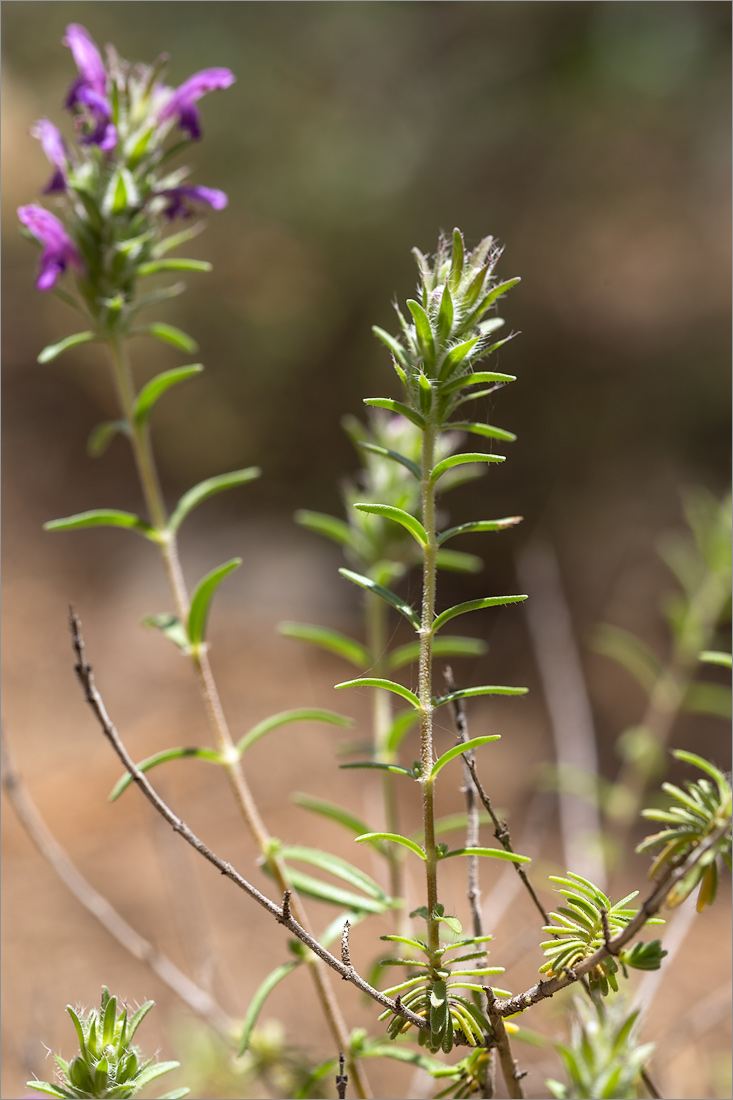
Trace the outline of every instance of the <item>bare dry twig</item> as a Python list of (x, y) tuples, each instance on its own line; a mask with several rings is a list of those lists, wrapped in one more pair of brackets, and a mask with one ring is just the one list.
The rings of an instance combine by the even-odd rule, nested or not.
[(72, 894), (121, 946), (135, 958), (149, 967), (191, 1010), (204, 1019), (221, 1035), (231, 1037), (235, 1028), (235, 1022), (210, 994), (191, 980), (163, 953), (133, 928), (114, 907), (111, 902), (92, 886), (73, 863), (64, 849), (49, 831), (27, 789), (21, 775), (16, 766), (3, 731), (0, 735), (0, 754), (2, 761), (2, 784), (22, 826), (37, 849)]

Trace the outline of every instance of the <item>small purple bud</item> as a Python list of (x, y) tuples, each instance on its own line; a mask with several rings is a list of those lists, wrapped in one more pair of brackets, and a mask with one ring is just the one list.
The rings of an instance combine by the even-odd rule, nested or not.
[(89, 115), (94, 127), (92, 131), (84, 136), (80, 140), (82, 144), (97, 144), (104, 151), (108, 151), (114, 148), (117, 143), (117, 131), (111, 120), (112, 115), (110, 103), (105, 96), (100, 94), (87, 85), (83, 85), (77, 90), (76, 101), (88, 109)]
[(50, 290), (69, 264), (82, 271), (82, 263), (78, 252), (59, 219), (44, 208), (36, 205), (28, 205), (18, 208), (17, 214), (21, 222), (43, 246), (37, 281), (37, 290)]
[(228, 203), (227, 195), (223, 191), (202, 186), (185, 185), (157, 192), (157, 196), (166, 198), (167, 202), (163, 212), (171, 220), (178, 216), (186, 218), (190, 216), (192, 212), (190, 204), (194, 202), (202, 202), (207, 204), (214, 210), (224, 209)]
[(66, 190), (68, 162), (67, 150), (62, 136), (59, 130), (47, 119), (41, 119), (34, 124), (30, 131), (32, 136), (38, 139), (47, 158), (56, 170), (43, 193), (48, 193)]
[(96, 44), (86, 29), (78, 24), (71, 24), (66, 29), (66, 35), (62, 43), (69, 47), (80, 74), (80, 82), (86, 84), (99, 94), (104, 95), (106, 91), (107, 79), (107, 73), (101, 56)]
[(212, 91), (228, 88), (236, 79), (231, 71), (225, 68), (210, 68), (194, 74), (173, 92), (158, 112), (159, 121), (163, 122), (177, 115), (180, 128), (186, 130), (193, 141), (201, 137), (201, 133), (199, 113), (194, 104), (204, 95)]

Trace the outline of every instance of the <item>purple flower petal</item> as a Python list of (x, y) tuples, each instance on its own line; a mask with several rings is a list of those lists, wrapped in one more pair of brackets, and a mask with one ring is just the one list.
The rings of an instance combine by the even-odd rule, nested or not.
[(31, 135), (40, 141), (43, 150), (51, 164), (55, 167), (55, 171), (49, 183), (44, 189), (44, 193), (47, 193), (66, 190), (68, 159), (66, 147), (60, 131), (47, 119), (41, 119), (35, 123), (31, 129)]
[(195, 202), (202, 202), (207, 204), (217, 211), (226, 207), (228, 203), (227, 195), (223, 191), (203, 186), (184, 185), (158, 192), (157, 195), (166, 199), (167, 203), (163, 212), (171, 220), (178, 216), (186, 218), (192, 214), (190, 203)]
[(63, 44), (69, 47), (80, 74), (80, 80), (101, 95), (105, 94), (107, 82), (107, 73), (102, 58), (94, 41), (84, 27), (78, 24), (72, 24), (67, 27)]
[(201, 135), (198, 111), (194, 105), (202, 96), (212, 91), (224, 89), (230, 86), (236, 79), (231, 71), (225, 68), (210, 68), (194, 74), (172, 93), (158, 112), (159, 121), (163, 122), (177, 115), (180, 128), (185, 129), (193, 140), (198, 139)]
[(50, 289), (69, 264), (82, 271), (82, 262), (77, 250), (59, 219), (44, 208), (36, 205), (29, 205), (18, 208), (18, 217), (21, 222), (43, 246), (36, 286), (40, 290)]

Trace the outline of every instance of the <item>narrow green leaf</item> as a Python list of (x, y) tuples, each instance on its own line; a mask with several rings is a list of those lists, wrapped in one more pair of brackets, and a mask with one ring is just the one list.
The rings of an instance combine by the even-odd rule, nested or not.
[(729, 669), (733, 667), (733, 656), (729, 653), (718, 651), (703, 651), (698, 654), (698, 659), (702, 662), (718, 665)]
[(225, 490), (243, 485), (259, 477), (261, 473), (260, 467), (250, 467), (244, 469), (213, 477), (205, 480), (192, 488), (181, 497), (169, 520), (168, 528), (172, 531), (177, 531), (185, 517), (197, 506), (205, 500), (214, 495)]
[(168, 1061), (166, 1062), (156, 1062), (143, 1069), (135, 1078), (135, 1084), (136, 1088), (143, 1088), (162, 1075), (180, 1067), (180, 1063), (176, 1061)]
[(165, 636), (184, 652), (188, 652), (190, 648), (190, 640), (185, 628), (177, 617), (170, 613), (160, 613), (155, 615), (147, 616), (140, 622), (143, 627), (159, 629)]
[(327, 514), (305, 510), (297, 510), (294, 517), (299, 525), (331, 539), (339, 544), (354, 547), (355, 540), (354, 533), (345, 521)]
[(37, 362), (44, 364), (50, 362), (65, 351), (71, 348), (96, 339), (96, 334), (91, 331), (85, 331), (73, 334), (55, 343), (45, 346), (37, 357)]
[(43, 526), (44, 530), (51, 531), (70, 530), (80, 528), (99, 526), (108, 526), (119, 527), (133, 530), (154, 541), (158, 538), (155, 529), (136, 515), (128, 512), (109, 509), (96, 509), (60, 519), (47, 522)]
[(520, 277), (515, 277), (495, 286), (484, 298), (480, 304), (474, 312), (474, 316), (481, 317), (496, 300), (514, 286), (520, 281)]
[(278, 713), (267, 718), (252, 727), (245, 736), (241, 738), (237, 744), (237, 751), (240, 757), (257, 741), (267, 733), (284, 725), (300, 721), (319, 721), (328, 724), (341, 727), (347, 727), (353, 724), (353, 720), (329, 710), (318, 708), (301, 708)]
[[(474, 657), (483, 655), (487, 649), (486, 643), (482, 639), (447, 635), (434, 640), (432, 648), (432, 657)], [(388, 657), (387, 664), (388, 669), (397, 669), (419, 659), (420, 644), (418, 640), (402, 646), (392, 652)]]
[(253, 1029), (266, 1000), (274, 988), (293, 970), (300, 964), (296, 961), (287, 963), (278, 967), (271, 971), (258, 987), (250, 1000), (243, 1023), (243, 1028), (237, 1057), (241, 1057), (247, 1050)]
[(400, 684), (388, 679), (367, 677), (364, 677), (344, 682), (334, 685), (336, 689), (360, 686), (369, 686), (388, 690), (403, 697), (415, 707), (419, 709), (420, 702), (416, 694), (407, 688)]
[(438, 544), (441, 545), (449, 539), (460, 534), (503, 530), (517, 524), (523, 520), (523, 516), (514, 516), (501, 519), (469, 522), (449, 528), (438, 536)]
[(77, 1092), (72, 1092), (50, 1083), (36, 1080), (26, 1081), (26, 1086), (36, 1092), (40, 1092), (60, 1100), (76, 1100)]
[(389, 897), (381, 887), (369, 876), (347, 861), (328, 852), (316, 849), (294, 845), (290, 846), (282, 846), (280, 854), (287, 861), (304, 862), (316, 867), (340, 879), (349, 885), (361, 890), (369, 896), (385, 903), (389, 903)]
[(445, 285), (443, 291), (437, 321), (438, 337), (440, 342), (443, 343), (449, 339), (452, 330), (454, 315), (454, 305), (449, 286)]
[(149, 1001), (140, 1006), (130, 1019), (128, 1027), (128, 1042), (131, 1043), (136, 1031), (149, 1011), (154, 1007), (154, 1001)]
[(413, 516), (404, 510), (390, 505), (365, 503), (354, 503), (354, 508), (364, 513), (379, 515), (399, 523), (411, 533), (420, 546), (426, 547), (428, 540), (426, 531), (420, 522)]
[(157, 401), (170, 387), (191, 377), (203, 371), (203, 364), (197, 363), (162, 372), (147, 383), (140, 392), (134, 404), (133, 416), (136, 423), (141, 425), (147, 422)]
[[(439, 377), (444, 383), (465, 360), (475, 348), (481, 339), (480, 336), (471, 338), (456, 345), (451, 349), (445, 357), (439, 371)], [(453, 387), (445, 387), (447, 388), (443, 391), (447, 393)]]
[(515, 433), (499, 428), (490, 425), (477, 422), (463, 421), (445, 423), (441, 426), (441, 430), (455, 430), (467, 432), (488, 438), (496, 438), (505, 441), (511, 442), (516, 441), (516, 437)]
[(188, 634), (192, 646), (197, 647), (205, 641), (205, 634), (208, 615), (212, 598), (218, 586), (224, 578), (241, 565), (242, 559), (237, 557), (217, 567), (204, 576), (197, 586), (192, 597), (188, 621)]
[(396, 753), (405, 737), (417, 722), (419, 714), (413, 707), (400, 712), (394, 720), (386, 739), (386, 751), (391, 754)]
[(87, 444), (87, 453), (92, 457), (100, 457), (107, 449), (114, 435), (118, 433), (128, 434), (128, 427), (125, 420), (111, 420), (99, 423), (91, 432)]
[(479, 452), (452, 455), (437, 463), (431, 472), (431, 481), (434, 483), (448, 470), (456, 466), (469, 463), (481, 462), (492, 463), (500, 463), (506, 460), (504, 456), (493, 455)]
[(697, 767), (710, 776), (720, 788), (721, 792), (729, 788), (729, 781), (721, 770), (720, 770), (708, 760), (694, 753), (679, 749), (672, 751), (672, 755), (677, 759)]
[(435, 358), (435, 341), (428, 316), (422, 305), (414, 299), (407, 299), (406, 304), (414, 320), (418, 344), (426, 364), (433, 365)]
[(727, 685), (702, 682), (690, 683), (687, 689), (682, 702), (682, 708), (686, 711), (699, 714), (706, 714), (730, 720), (732, 703), (731, 690)]
[(369, 761), (363, 761), (359, 762), (349, 763), (339, 765), (340, 770), (367, 769), (371, 769), (386, 770), (396, 774), (403, 774), (412, 779), (416, 778), (411, 770), (398, 765)]
[(527, 693), (528, 689), (524, 687), (496, 686), (492, 685), (485, 685), (463, 689), (452, 692), (434, 700), (434, 706), (437, 707), (460, 698), (466, 698), (490, 694), (507, 695), (522, 695)]
[(399, 341), (384, 330), (377, 326), (372, 326), (372, 331), (389, 349), (392, 353), (394, 357), (405, 371), (409, 370), (409, 360), (405, 350)]
[(427, 859), (425, 852), (417, 843), (402, 835), (389, 832), (370, 832), (354, 838), (359, 843), (375, 840), (388, 841), (396, 843), (406, 847), (415, 853), (424, 861)]
[[(342, 807), (330, 802), (306, 794), (296, 793), (291, 796), (296, 804), (323, 817), (336, 822), (358, 835), (368, 831), (368, 825), (361, 819)], [(380, 848), (379, 844), (374, 846)]]
[[(175, 759), (190, 758), (197, 758), (207, 760), (214, 763), (221, 764), (222, 760), (218, 752), (211, 749), (200, 747), (178, 747), (161, 751), (136, 764), (138, 771), (146, 772), (159, 764)], [(128, 772), (119, 779), (108, 797), (109, 802), (115, 801), (134, 780), (131, 774)]]
[(606, 624), (600, 624), (594, 632), (592, 643), (597, 652), (616, 661), (630, 673), (647, 693), (652, 691), (662, 672), (662, 664), (651, 650), (636, 636), (620, 628)]
[(425, 429), (425, 420), (419, 413), (400, 401), (384, 398), (369, 398), (363, 399), (363, 403), (369, 406), (383, 408), (403, 416), (419, 427)]
[(196, 237), (203, 231), (204, 227), (203, 221), (199, 221), (185, 229), (169, 236), (155, 245), (155, 253), (156, 257), (160, 257)]
[(461, 232), (458, 228), (454, 228), (452, 240), (451, 269), (449, 279), (449, 285), (455, 290), (459, 283), (463, 274), (464, 258), (464, 244)]
[(469, 601), (453, 606), (437, 616), (433, 624), (432, 633), (436, 634), (446, 622), (459, 615), (475, 610), (519, 602), (526, 599), (527, 595), (514, 595), (512, 596), (504, 596), (490, 597)]
[(141, 334), (149, 335), (189, 354), (195, 353), (198, 349), (196, 341), (190, 336), (175, 326), (164, 323), (157, 322), (147, 326)]
[(344, 658), (357, 667), (362, 669), (369, 666), (372, 662), (372, 657), (368, 650), (358, 641), (332, 629), (313, 625), (290, 622), (283, 622), (278, 625), (278, 632), (284, 636), (308, 642)]
[(393, 459), (411, 472), (417, 480), (421, 480), (421, 470), (417, 463), (399, 453), (378, 445), (365, 441), (359, 441), (357, 445), (363, 450)]
[(457, 392), (467, 386), (495, 382), (508, 383), (516, 380), (516, 376), (495, 372), (483, 371), (477, 372), (475, 371), (469, 374), (464, 375), (447, 384), (443, 389), (443, 393), (447, 395)]
[(369, 578), (344, 568), (340, 568), (339, 573), (360, 587), (373, 592), (399, 611), (412, 623), (416, 630), (420, 629), (420, 620), (414, 609), (393, 592), (377, 584)]
[[(287, 873), (289, 882), (299, 894), (360, 912), (382, 913), (391, 907), (391, 902), (387, 902), (364, 895), (358, 895), (342, 888), (322, 881), (306, 874), (288, 867)], [(262, 869), (269, 874), (268, 868), (265, 864)]]
[(159, 273), (164, 271), (177, 270), (187, 270), (205, 273), (212, 271), (212, 264), (208, 262), (190, 259), (177, 259), (160, 259), (141, 264), (137, 270), (138, 275), (142, 277)]
[(440, 756), (433, 766), (430, 773), (430, 777), (434, 779), (442, 769), (445, 766), (454, 759), (463, 754), (481, 746), (482, 745), (500, 739), (500, 735), (487, 735), (468, 740), (453, 747)]
[(483, 559), (476, 555), (454, 550), (438, 549), (436, 556), (436, 568), (449, 571), (476, 574), (484, 568)]

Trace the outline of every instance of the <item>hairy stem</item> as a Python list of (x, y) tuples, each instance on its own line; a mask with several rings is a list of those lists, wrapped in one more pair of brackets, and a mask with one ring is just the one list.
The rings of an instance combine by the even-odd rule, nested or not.
[(431, 965), (435, 970), (439, 963), (439, 921), (435, 913), (438, 898), (437, 877), (437, 854), (435, 836), (434, 782), (430, 776), (433, 760), (432, 645), (432, 629), (435, 613), (437, 543), (435, 525), (435, 490), (432, 476), (437, 428), (435, 414), (431, 413), (423, 433), (421, 483), (422, 523), (427, 535), (427, 543), (424, 549), (422, 609), (420, 639), (418, 694), (420, 703), (421, 763), (421, 780), (423, 796), (423, 817), (424, 847), (426, 858), (427, 924), (427, 944)]
[[(124, 419), (127, 423), (132, 450), (150, 520), (161, 534), (160, 547), (177, 613), (182, 623), (188, 618), (189, 599), (182, 572), (175, 533), (168, 530), (168, 518), (152, 451), (148, 427), (135, 422), (134, 412), (135, 392), (128, 358), (121, 336), (110, 336), (108, 342), (114, 379)], [(310, 932), (304, 909), (289, 883), (286, 865), (273, 850), (272, 839), (262, 819), (244, 774), (225, 716), (205, 646), (198, 646), (192, 654), (210, 724), (238, 807), (257, 845), (281, 891), (291, 890), (291, 909), (297, 922)], [(349, 1050), (349, 1033), (321, 960), (311, 955), (309, 962), (319, 1000), (334, 1040), (340, 1049)], [(358, 1095), (366, 1100), (372, 1093), (356, 1059), (348, 1057), (348, 1068)]]

